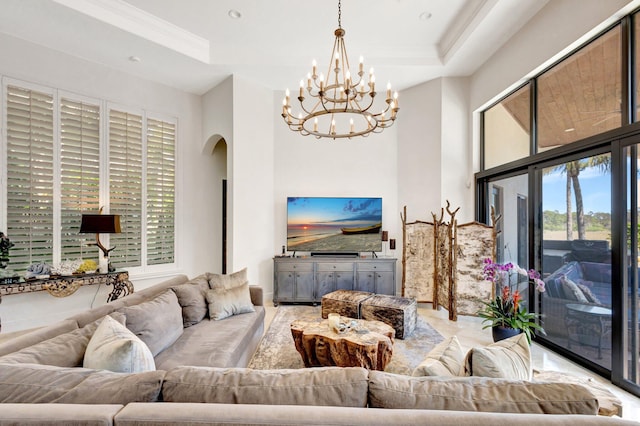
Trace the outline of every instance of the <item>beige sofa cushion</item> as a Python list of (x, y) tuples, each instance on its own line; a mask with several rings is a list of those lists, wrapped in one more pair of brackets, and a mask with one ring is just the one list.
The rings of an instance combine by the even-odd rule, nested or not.
[(233, 403), (244, 404), (302, 405), (365, 407), (367, 403), (368, 373), (366, 369), (355, 367), (348, 368), (326, 367), (309, 369), (257, 370), (238, 368), (225, 369), (205, 367), (178, 367), (167, 372), (162, 390), (163, 400), (167, 402)]
[(412, 376), (464, 376), (464, 354), (456, 336), (452, 336), (439, 344), (427, 354), (426, 358), (413, 370)]
[(370, 371), (369, 376), (369, 405), (374, 408), (448, 410), (514, 413), (563, 414), (581, 414), (596, 415), (598, 411), (598, 403), (596, 398), (585, 386), (563, 383), (538, 383), (501, 379), (491, 379), (476, 377), (410, 377), (375, 371)]
[(222, 274), (208, 273), (206, 274), (208, 278), (210, 289), (220, 288), (224, 288), (228, 289), (240, 286), (248, 282), (247, 275), (247, 267), (241, 270), (230, 274)]
[(530, 347), (526, 335), (524, 333), (499, 341), (482, 348), (471, 348), (467, 354), (465, 361), (465, 367), (467, 375), (474, 376), (527, 380), (531, 380), (533, 374)]
[[(71, 367), (82, 366), (86, 348), (91, 338), (101, 322), (102, 318), (83, 327), (57, 336), (25, 348), (13, 353), (0, 357), (0, 363), (23, 363), (44, 364), (62, 367)], [(123, 325), (125, 321), (125, 316), (120, 313), (113, 313), (109, 315)]]
[(212, 320), (221, 320), (231, 316), (240, 314), (254, 312), (255, 310), (251, 301), (249, 286), (247, 282), (239, 286), (230, 288), (219, 287), (207, 291), (206, 298), (208, 305), (209, 315)]
[(83, 361), (83, 368), (100, 369), (124, 373), (136, 373), (155, 370), (154, 358), (146, 344), (123, 325), (114, 320), (110, 316), (106, 316), (99, 325), (88, 344)]
[(70, 319), (66, 319), (50, 325), (10, 339), (0, 343), (0, 356), (14, 352), (35, 344), (52, 338), (65, 333), (79, 328), (77, 321)]
[(175, 342), (183, 332), (183, 328), (182, 309), (178, 302), (176, 294), (172, 290), (168, 289), (162, 293), (150, 300), (136, 305), (120, 308), (118, 311), (126, 315), (126, 326), (148, 346), (154, 357)]
[(203, 320), (207, 314), (207, 303), (205, 299), (205, 292), (209, 289), (207, 280), (202, 276), (188, 282), (171, 288), (176, 294), (179, 303), (182, 308), (183, 325), (185, 328), (196, 324)]
[(165, 371), (154, 371), (150, 372), (126, 374), (80, 368), (65, 368), (45, 365), (31, 364), (10, 365), (0, 365), (0, 403), (66, 403), (89, 404), (126, 404), (130, 402), (154, 402), (158, 400)]

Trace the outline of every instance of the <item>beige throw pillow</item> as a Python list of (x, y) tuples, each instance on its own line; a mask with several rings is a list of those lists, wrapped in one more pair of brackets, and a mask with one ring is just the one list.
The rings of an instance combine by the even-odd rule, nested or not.
[(247, 267), (241, 270), (230, 274), (215, 274), (211, 273), (207, 274), (209, 281), (209, 286), (211, 289), (222, 288), (228, 289), (240, 286), (248, 282), (247, 275)]
[(467, 353), (465, 361), (465, 367), (467, 375), (496, 378), (527, 380), (532, 380), (532, 364), (530, 347), (525, 334), (523, 333), (516, 336), (496, 342), (483, 348), (473, 348)]
[(208, 303), (209, 315), (212, 320), (220, 320), (235, 315), (244, 313), (255, 312), (254, 307), (251, 300), (248, 282), (240, 286), (228, 289), (224, 288), (217, 288), (209, 290), (206, 294), (206, 299)]
[(118, 311), (124, 313), (126, 317), (126, 327), (142, 340), (149, 348), (154, 357), (163, 350), (171, 345), (180, 337), (183, 332), (183, 328), (182, 309), (178, 302), (176, 294), (172, 290), (168, 289), (166, 291), (148, 301), (135, 305), (118, 309)]
[(564, 275), (561, 279), (563, 294), (564, 292), (565, 299), (577, 301), (581, 303), (588, 303), (587, 299), (580, 288), (579, 288), (577, 284), (565, 276)]
[(88, 343), (82, 367), (94, 369), (125, 373), (136, 373), (155, 370), (155, 362), (150, 350), (142, 341), (124, 326), (109, 316), (105, 316)]
[(464, 375), (464, 354), (456, 336), (452, 336), (439, 344), (427, 354), (426, 358), (413, 371), (412, 376), (460, 376)]

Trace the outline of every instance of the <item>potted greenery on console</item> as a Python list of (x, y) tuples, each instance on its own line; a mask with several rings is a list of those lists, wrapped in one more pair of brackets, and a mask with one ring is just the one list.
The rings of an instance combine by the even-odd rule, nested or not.
[(527, 271), (512, 263), (498, 264), (487, 258), (483, 263), (483, 272), (485, 279), (494, 283), (497, 295), (493, 300), (485, 304), (485, 308), (478, 312), (478, 316), (484, 319), (482, 323), (487, 323), (483, 328), (493, 327), (492, 331), (494, 342), (524, 332), (529, 342), (534, 331), (538, 330), (544, 334), (543, 328), (536, 321), (538, 315), (527, 311), (526, 307), (521, 303), (522, 297), (518, 286), (521, 276), (526, 277), (529, 285), (533, 284), (538, 292), (544, 292), (545, 285), (537, 271), (531, 269)]

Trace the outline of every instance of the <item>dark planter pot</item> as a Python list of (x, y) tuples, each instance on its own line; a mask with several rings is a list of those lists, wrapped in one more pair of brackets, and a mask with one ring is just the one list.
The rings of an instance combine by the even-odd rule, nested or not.
[(509, 327), (497, 326), (493, 326), (492, 331), (493, 341), (495, 342), (521, 334), (524, 331), (520, 329), (514, 329)]

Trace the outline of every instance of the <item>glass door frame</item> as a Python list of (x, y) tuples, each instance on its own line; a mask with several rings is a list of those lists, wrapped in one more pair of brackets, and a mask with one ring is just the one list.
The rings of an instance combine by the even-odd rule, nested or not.
[[(638, 193), (638, 179), (629, 179), (627, 172), (627, 164), (624, 149), (630, 148), (636, 159), (640, 151), (637, 146), (640, 145), (640, 134), (636, 134), (613, 142), (612, 150), (612, 200), (618, 200), (612, 204), (612, 243), (617, 250), (613, 251), (612, 263), (620, 267), (612, 268), (612, 282), (618, 282), (622, 284), (613, 289), (612, 308), (614, 313), (612, 325), (612, 348), (615, 347), (612, 353), (612, 364), (611, 379), (614, 384), (634, 394), (640, 394), (640, 366), (636, 366), (634, 374), (636, 383), (627, 378), (630, 374), (628, 360), (625, 356), (628, 346), (634, 342), (629, 342), (626, 324), (629, 322), (629, 313), (627, 309), (630, 282), (624, 270), (630, 266), (638, 289), (638, 255), (640, 255), (637, 232), (631, 232), (631, 265), (626, 260), (627, 243), (626, 243), (627, 203), (636, 208), (640, 207)], [(631, 229), (637, 229), (638, 221), (638, 214), (631, 215)], [(638, 172), (637, 161), (631, 171)], [(631, 187), (628, 192), (627, 181)], [(635, 355), (640, 358), (640, 354)]]

